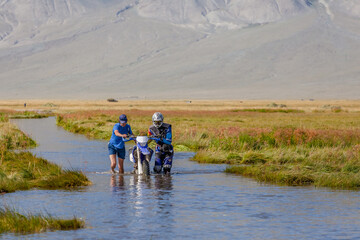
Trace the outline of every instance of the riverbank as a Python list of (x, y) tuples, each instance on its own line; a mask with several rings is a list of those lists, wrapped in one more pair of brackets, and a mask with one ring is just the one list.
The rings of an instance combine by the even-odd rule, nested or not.
[(29, 152), (21, 152), (17, 153), (10, 151), (6, 151), (1, 153), (0, 165), (1, 163), (0, 172), (0, 193), (8, 193), (20, 190), (27, 190), (32, 188), (49, 189), (66, 189), (75, 187), (86, 186), (91, 184), (87, 177), (81, 172), (73, 170), (64, 170), (58, 165), (51, 163), (44, 159), (36, 157)]
[[(35, 156), (29, 152), (24, 151), (25, 149), (35, 147), (37, 143), (8, 121), (13, 116), (12, 115), (1, 113), (0, 126), (0, 193), (4, 193), (13, 192), (17, 190), (25, 190), (33, 188), (52, 189), (61, 188), (65, 188), (90, 185), (90, 182), (82, 172), (70, 170), (64, 170), (58, 165), (51, 163), (44, 159)], [(25, 116), (31, 116), (31, 114), (26, 114)], [(16, 152), (12, 150), (21, 150)]]
[[(312, 102), (301, 106), (301, 100), (293, 105), (280, 103), (258, 101), (258, 105), (254, 105), (250, 108), (236, 108), (232, 105), (223, 107), (217, 106), (217, 110), (161, 110), (165, 117), (165, 122), (173, 124), (173, 132), (174, 144), (177, 149), (196, 151), (194, 160), (201, 163), (228, 163), (227, 172), (255, 178), (260, 181), (269, 182), (284, 185), (309, 185), (345, 189), (358, 189), (360, 185), (359, 173), (360, 169), (360, 122), (359, 101), (354, 101), (349, 105), (334, 105), (330, 103), (323, 102), (321, 107)], [(60, 114), (57, 120), (57, 124), (71, 132), (83, 134), (91, 138), (104, 139), (110, 139), (111, 130), (119, 115), (123, 113), (128, 114), (129, 122), (135, 134), (144, 133), (151, 123), (151, 116), (155, 110), (148, 110), (143, 105), (143, 110), (135, 109), (111, 110), (94, 110), (76, 111)]]
[[(8, 193), (20, 190), (28, 190), (33, 188), (48, 189), (68, 189), (74, 187), (85, 186), (91, 184), (87, 177), (80, 171), (64, 170), (59, 166), (49, 162), (43, 158), (39, 158), (24, 150), (36, 146), (36, 142), (18, 129), (18, 128), (9, 122), (9, 118), (14, 117), (8, 113), (0, 113), (0, 194)], [(51, 216), (27, 214), (28, 215), (21, 215), (14, 210), (9, 208), (4, 207), (0, 209), (0, 233), (9, 232), (23, 234), (44, 232), (48, 230), (52, 231), (57, 230), (69, 230), (83, 228), (85, 225), (84, 221), (75, 217), (72, 219), (59, 219)], [(16, 118), (31, 118), (34, 113), (27, 113), (20, 116), (16, 114)]]

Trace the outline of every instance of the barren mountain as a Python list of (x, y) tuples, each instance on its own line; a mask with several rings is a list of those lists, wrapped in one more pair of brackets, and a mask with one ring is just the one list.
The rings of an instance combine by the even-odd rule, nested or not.
[(358, 98), (360, 89), (360, 0), (160, 0), (0, 0), (0, 98), (81, 98), (125, 98), (134, 96), (141, 98), (207, 98), (256, 99), (273, 98)]

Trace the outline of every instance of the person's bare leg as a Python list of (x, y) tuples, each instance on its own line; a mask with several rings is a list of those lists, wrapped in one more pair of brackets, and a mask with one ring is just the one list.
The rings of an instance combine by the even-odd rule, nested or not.
[(109, 155), (109, 156), (111, 163), (111, 173), (115, 173), (116, 161), (116, 154), (111, 154), (113, 155)]
[(119, 165), (118, 163), (119, 167), (119, 173), (123, 174), (124, 172), (124, 166), (123, 168), (124, 159), (118, 158)]

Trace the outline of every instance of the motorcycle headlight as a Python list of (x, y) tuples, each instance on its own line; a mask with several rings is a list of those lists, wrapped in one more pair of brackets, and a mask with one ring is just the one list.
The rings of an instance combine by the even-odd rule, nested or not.
[(139, 142), (140, 146), (145, 147), (147, 144), (147, 142), (143, 143), (142, 141), (140, 144)]
[(136, 139), (137, 143), (141, 146), (144, 147), (146, 146), (148, 141), (148, 137), (146, 136), (138, 136)]

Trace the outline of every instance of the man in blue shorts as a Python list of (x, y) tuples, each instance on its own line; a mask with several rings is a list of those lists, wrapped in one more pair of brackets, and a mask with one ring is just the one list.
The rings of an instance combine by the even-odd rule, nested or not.
[(109, 153), (109, 157), (111, 162), (111, 173), (115, 173), (116, 161), (116, 154), (118, 157), (119, 173), (124, 173), (123, 162), (124, 164), (125, 154), (125, 145), (123, 139), (133, 134), (131, 128), (129, 124), (127, 124), (127, 118), (125, 114), (122, 114), (119, 118), (119, 123), (116, 123), (113, 128), (111, 138), (108, 144)]

